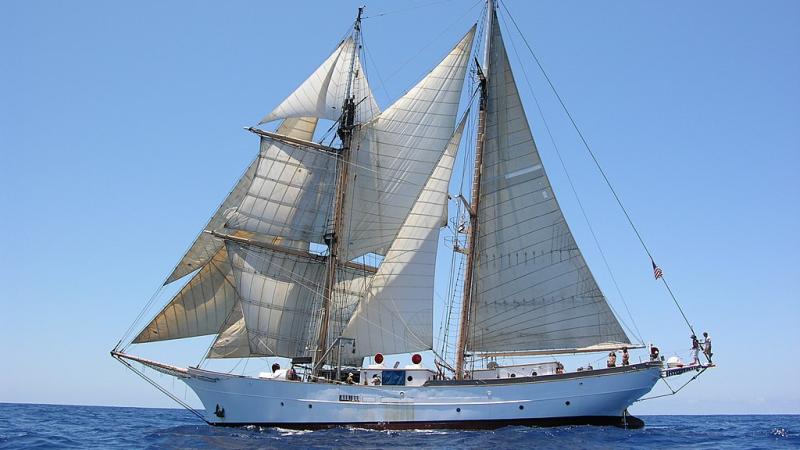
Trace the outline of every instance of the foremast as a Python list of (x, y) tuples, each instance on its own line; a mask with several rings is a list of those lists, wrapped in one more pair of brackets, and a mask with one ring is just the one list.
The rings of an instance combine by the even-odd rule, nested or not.
[(339, 237), (343, 235), (344, 215), (344, 202), (347, 186), (350, 150), (355, 126), (355, 116), (356, 104), (352, 90), (355, 67), (356, 56), (359, 50), (361, 29), (361, 19), (364, 7), (359, 7), (353, 30), (353, 50), (349, 64), (349, 71), (344, 102), (337, 132), (342, 146), (336, 157), (337, 174), (331, 231), (324, 237), (329, 250), (326, 267), (326, 273), (323, 294), (323, 300), (317, 344), (314, 355), (314, 361), (313, 374), (317, 374), (324, 364), (328, 345), (328, 332), (331, 312), (333, 304), (333, 297), (337, 271), (339, 265), (340, 243)]
[(483, 69), (477, 67), (480, 86), (480, 93), (478, 123), (476, 138), (476, 149), (474, 170), (472, 184), (471, 200), (468, 210), (470, 218), (470, 224), (467, 234), (466, 262), (462, 306), (460, 316), (458, 341), (456, 346), (455, 371), (456, 378), (460, 380), (464, 378), (465, 351), (469, 334), (473, 284), (473, 274), (477, 255), (476, 248), (478, 229), (478, 217), (481, 179), (483, 162), (483, 152), (485, 140), (487, 104), (488, 94), (488, 67), (490, 58), (492, 29), (494, 25), (494, 0), (487, 0), (487, 19), (485, 32), (486, 38)]

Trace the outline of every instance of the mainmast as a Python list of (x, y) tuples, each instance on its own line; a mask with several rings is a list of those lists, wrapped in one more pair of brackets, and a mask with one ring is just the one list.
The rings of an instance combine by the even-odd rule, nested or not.
[(466, 254), (467, 260), (464, 281), (464, 291), (460, 318), (459, 335), (456, 347), (455, 374), (457, 379), (464, 379), (464, 359), (470, 324), (469, 323), (472, 299), (473, 275), (476, 259), (476, 246), (478, 230), (478, 216), (481, 179), (483, 163), (483, 152), (485, 140), (487, 98), (488, 94), (488, 81), (486, 77), (490, 58), (492, 29), (494, 18), (494, 0), (487, 0), (487, 19), (485, 32), (486, 38), (483, 69), (477, 68), (481, 88), (477, 136), (475, 162), (472, 186), (471, 202), (469, 206), (470, 226), (468, 230)]
[(361, 19), (364, 7), (359, 7), (353, 30), (353, 51), (350, 62), (344, 102), (337, 132), (342, 144), (341, 150), (337, 153), (337, 177), (333, 211), (333, 221), (331, 231), (325, 235), (325, 240), (330, 252), (327, 259), (322, 311), (317, 345), (314, 357), (314, 374), (316, 375), (324, 364), (324, 359), (329, 344), (327, 340), (337, 269), (339, 265), (338, 259), (340, 247), (339, 237), (343, 234), (343, 208), (348, 176), (348, 164), (355, 119), (355, 103), (354, 96), (351, 91), (353, 82), (356, 57), (360, 47)]

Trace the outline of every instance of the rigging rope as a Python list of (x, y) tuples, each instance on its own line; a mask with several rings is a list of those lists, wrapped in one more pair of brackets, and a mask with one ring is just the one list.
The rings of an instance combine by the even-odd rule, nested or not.
[(690, 383), (695, 380), (703, 373), (708, 369), (708, 366), (704, 366), (701, 370), (677, 389), (673, 389), (666, 380), (663, 376), (661, 379), (671, 392), (667, 394), (662, 394), (648, 397), (644, 397), (634, 401), (638, 402), (660, 398), (677, 394), (680, 391)]
[(120, 362), (147, 382), (166, 395), (180, 405), (196, 416), (205, 423), (210, 425), (212, 423), (207, 420), (198, 412), (185, 402), (181, 400), (175, 395), (170, 392), (165, 388), (153, 380), (128, 362), (118, 357), (114, 357)]
[[(654, 262), (653, 256), (646, 244), (628, 212), (599, 162), (595, 154), (577, 124), (544, 68), (513, 17), (505, 3), (502, 0), (500, 3), (525, 44), (527, 48), (555, 96), (592, 159), (594, 163), (634, 232), (638, 240), (652, 262)], [(673, 301), (693, 335), (696, 334), (692, 326), (664, 277), (660, 277)]]

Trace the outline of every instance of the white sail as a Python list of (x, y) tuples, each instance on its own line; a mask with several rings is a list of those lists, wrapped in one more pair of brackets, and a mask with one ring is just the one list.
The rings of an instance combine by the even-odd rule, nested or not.
[(192, 278), (154, 319), (145, 327), (133, 341), (133, 343), (141, 343), (175, 339), (214, 334), (219, 331), (238, 299), (233, 283), (234, 279), (225, 249), (220, 249), (208, 263), (199, 271)]
[(226, 245), (235, 277), (235, 286), (241, 300), (243, 316), (248, 335), (250, 354), (257, 355), (293, 357), (306, 354), (310, 324), (314, 321), (315, 309), (322, 291), (319, 282), (323, 277), (324, 264), (311, 259), (228, 242)]
[[(263, 344), (262, 336), (277, 336), (294, 327), (290, 323), (296, 320), (295, 315), (281, 315), (275, 320), (257, 322), (254, 330), (248, 330), (242, 310), (243, 305), (247, 308), (247, 303), (237, 302), (208, 354), (208, 358), (245, 358), (255, 356), (274, 356), (282, 347)], [(372, 278), (372, 274), (349, 268), (342, 268), (339, 272), (338, 280), (334, 288), (332, 307), (330, 318), (328, 342), (333, 343), (350, 320), (366, 287)], [(313, 304), (315, 314), (320, 297), (311, 286), (321, 286), (324, 281), (324, 268), (309, 271), (311, 279), (302, 279), (298, 276), (290, 275), (294, 280), (282, 284), (282, 289), (295, 289), (299, 297), (303, 296)], [(278, 302), (274, 304), (276, 291), (272, 291), (258, 304), (258, 308), (265, 308), (275, 313), (276, 308), (283, 308), (284, 303)], [(307, 330), (316, 330), (319, 326), (317, 314), (303, 327), (295, 327), (301, 334), (303, 340), (309, 337)], [(303, 356), (302, 352), (280, 354), (280, 356)], [(272, 287), (277, 282), (270, 279), (265, 282)], [(256, 315), (249, 314), (251, 322)], [(251, 350), (251, 342), (257, 343)]]
[(385, 254), (435, 166), (441, 158), (454, 129), (461, 92), (475, 32), (474, 26), (444, 59), (420, 82), (373, 121), (362, 128), (360, 144), (351, 153), (354, 164), (348, 185), (352, 187), (346, 200), (345, 212), (350, 216), (346, 218), (343, 242), (344, 252), (350, 259), (370, 252)]
[(380, 352), (389, 353), (404, 353), (431, 349), (433, 341), (433, 303), (436, 254), (442, 218), (446, 211), (447, 193), (455, 157), (466, 120), (466, 115), (452, 136), (432, 175), (428, 180), (385, 257), (343, 335), (355, 339), (355, 352), (348, 356), (362, 357)]
[(250, 351), (248, 335), (242, 311), (242, 306), (241, 302), (236, 302), (220, 332), (209, 350), (207, 358), (244, 358), (252, 356)]
[(362, 123), (368, 121), (377, 114), (379, 110), (370, 89), (361, 64), (353, 39), (349, 37), (341, 43), (325, 62), (288, 97), (271, 112), (260, 120), (260, 124), (283, 118), (296, 117), (313, 117), (337, 121), (340, 117), (345, 99), (347, 84), (350, 79), (351, 65), (355, 56), (351, 93), (356, 103), (356, 123)]
[(467, 348), (472, 351), (502, 351), (580, 348), (607, 342), (629, 342), (593, 277), (568, 227), (545, 172), (521, 103), (498, 26), (493, 28), (489, 67), (486, 130), (478, 216), (477, 256), (470, 325)]
[(259, 162), (251, 183), (238, 208), (231, 212), (226, 224), (228, 228), (301, 241), (322, 242), (327, 229), (335, 190), (336, 156), (323, 150), (305, 147), (264, 137), (261, 141)]
[[(177, 280), (205, 265), (224, 245), (223, 240), (205, 232), (201, 233), (167, 279), (165, 285)], [(227, 214), (240, 204), (252, 182), (258, 166), (259, 157), (256, 157), (232, 190), (213, 215), (205, 227), (203, 231), (221, 230), (227, 218)], [(299, 139), (308, 140), (312, 138), (317, 122), (317, 118), (292, 118), (284, 121), (278, 129), (277, 133)]]

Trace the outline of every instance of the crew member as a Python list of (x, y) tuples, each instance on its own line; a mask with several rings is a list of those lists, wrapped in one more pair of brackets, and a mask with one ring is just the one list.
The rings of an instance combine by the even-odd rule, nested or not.
[(711, 358), (713, 356), (712, 349), (712, 343), (711, 338), (708, 333), (709, 332), (703, 332), (704, 339), (704, 343), (703, 352), (708, 360), (710, 365), (712, 363)]
[(378, 374), (374, 374), (371, 381), (372, 385), (378, 386), (381, 385), (381, 380)]
[(700, 350), (700, 344), (698, 340), (694, 334), (691, 335), (692, 342), (692, 346), (691, 351), (692, 349), (693, 360), (692, 364), (695, 365), (699, 365), (699, 359), (698, 355)]
[(354, 376), (352, 372), (349, 372), (346, 379), (346, 383), (349, 384), (354, 384)]
[(607, 362), (607, 367), (610, 368), (616, 367), (616, 353), (612, 351), (612, 352), (609, 353), (609, 356)]
[(629, 354), (627, 348), (628, 347), (623, 347), (622, 352), (622, 366), (628, 366), (629, 364)]
[(659, 358), (659, 351), (658, 347), (654, 346), (651, 345), (650, 350), (650, 360), (653, 361), (657, 361)]

